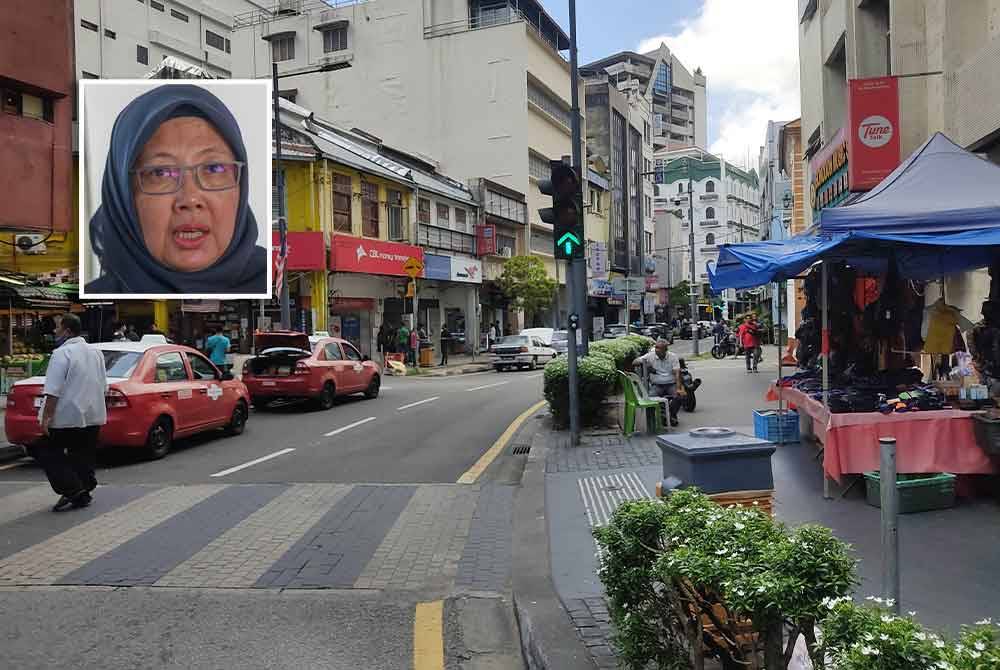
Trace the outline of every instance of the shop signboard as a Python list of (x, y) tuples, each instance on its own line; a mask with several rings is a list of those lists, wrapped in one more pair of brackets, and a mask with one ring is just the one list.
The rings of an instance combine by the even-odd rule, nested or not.
[(613, 287), (610, 281), (603, 279), (598, 279), (596, 278), (589, 281), (589, 288), (588, 292), (591, 297), (607, 298), (611, 296), (613, 292)]
[(344, 235), (335, 235), (332, 239), (330, 255), (330, 269), (337, 272), (351, 272), (395, 276), (408, 276), (404, 266), (411, 257), (423, 261), (424, 257), (423, 248), (405, 244), (360, 238)]
[(425, 253), (424, 260), (424, 278), (436, 280), (451, 281), (451, 257), (435, 254)]
[[(286, 262), (286, 270), (303, 271), (310, 271), (315, 270), (322, 271), (326, 270), (326, 263), (325, 244), (322, 232), (306, 231), (302, 232), (286, 232), (287, 253)], [(272, 263), (276, 265), (278, 255), (280, 251), (280, 234), (276, 231), (272, 231)]]
[(491, 255), (497, 253), (496, 244), (496, 226), (491, 224), (476, 226), (476, 247), (478, 256)]
[(482, 283), (482, 264), (480, 260), (459, 256), (452, 256), (450, 260), (450, 277), (451, 281), (466, 283)]
[(896, 168), (900, 161), (899, 114), (898, 78), (891, 76), (849, 80), (849, 140), (850, 144), (849, 189), (853, 191), (863, 191), (872, 189)]
[(608, 271), (608, 261), (607, 244), (604, 242), (599, 242), (595, 241), (590, 243), (590, 267), (593, 279), (607, 279)]
[(812, 178), (810, 189), (810, 197), (812, 209), (817, 212), (827, 207), (836, 206), (849, 195), (848, 172), (849, 157), (848, 142), (844, 129), (842, 127), (829, 143), (810, 159), (810, 171)]

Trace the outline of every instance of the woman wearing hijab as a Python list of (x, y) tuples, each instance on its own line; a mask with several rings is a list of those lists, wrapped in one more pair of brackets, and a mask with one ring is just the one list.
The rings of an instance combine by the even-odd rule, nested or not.
[(258, 228), (248, 202), (247, 154), (238, 124), (229, 109), (215, 95), (197, 85), (163, 85), (140, 96), (127, 105), (115, 121), (102, 184), (102, 203), (89, 223), (92, 248), (100, 260), (101, 276), (85, 285), (88, 293), (183, 294), (237, 293), (264, 294), (268, 289), (266, 277), (267, 250), (257, 245)]

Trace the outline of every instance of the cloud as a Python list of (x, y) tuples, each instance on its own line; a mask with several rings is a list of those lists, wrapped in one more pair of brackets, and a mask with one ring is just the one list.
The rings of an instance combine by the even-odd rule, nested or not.
[(638, 47), (639, 52), (646, 52), (657, 48), (663, 41), (690, 71), (700, 67), (706, 76), (710, 122), (709, 133), (710, 151), (723, 153), (737, 162), (744, 162), (748, 150), (756, 157), (759, 146), (763, 144), (768, 120), (785, 121), (799, 117), (798, 31), (795, 0), (704, 0), (701, 10), (692, 20), (682, 22), (679, 33), (656, 35), (642, 40)]

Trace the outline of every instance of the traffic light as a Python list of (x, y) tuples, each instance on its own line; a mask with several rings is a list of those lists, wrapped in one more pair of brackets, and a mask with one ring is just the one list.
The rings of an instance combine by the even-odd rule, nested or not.
[(576, 171), (564, 160), (559, 161), (550, 161), (550, 179), (538, 182), (541, 192), (552, 197), (552, 207), (538, 210), (542, 221), (553, 226), (554, 254), (557, 259), (584, 258), (584, 233), (582, 219), (580, 181)]

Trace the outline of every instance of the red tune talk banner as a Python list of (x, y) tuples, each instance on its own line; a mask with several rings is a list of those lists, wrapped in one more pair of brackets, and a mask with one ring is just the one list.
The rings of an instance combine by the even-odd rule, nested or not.
[(849, 80), (849, 190), (854, 191), (865, 191), (873, 188), (899, 165), (900, 156), (898, 79), (892, 76)]

